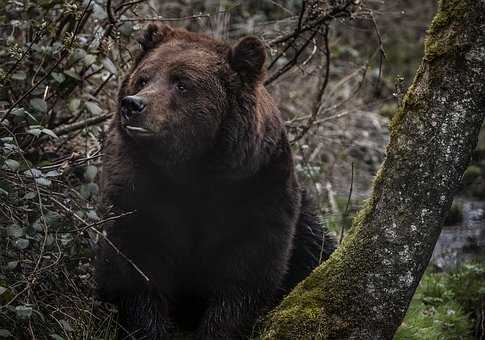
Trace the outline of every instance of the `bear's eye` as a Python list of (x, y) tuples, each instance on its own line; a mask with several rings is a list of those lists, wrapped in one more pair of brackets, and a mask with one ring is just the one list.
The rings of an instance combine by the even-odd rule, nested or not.
[(136, 88), (139, 90), (143, 88), (147, 85), (148, 81), (146, 78), (142, 77), (143, 78), (139, 78), (136, 83)]
[(186, 86), (181, 82), (177, 82), (176, 86), (177, 90), (181, 93), (185, 93), (187, 90)]

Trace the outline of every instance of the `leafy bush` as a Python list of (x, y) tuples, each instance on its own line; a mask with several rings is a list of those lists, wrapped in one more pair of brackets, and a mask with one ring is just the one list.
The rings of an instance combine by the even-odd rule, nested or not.
[(441, 273), (428, 273), (424, 275), (412, 301), (405, 318), (395, 336), (394, 340), (431, 339), (462, 340), (478, 338), (479, 334), (483, 334), (483, 329), (474, 326), (480, 324), (485, 306), (485, 265), (481, 263), (470, 263), (464, 265), (459, 269), (451, 274)]
[[(0, 2), (2, 7), (0, 41), (5, 48), (0, 49), (0, 306), (0, 336), (17, 338), (60, 339), (110, 339), (116, 314), (93, 299), (92, 246), (100, 233), (97, 229), (101, 223), (95, 211), (95, 201), (98, 189), (95, 182), (99, 164), (101, 123), (109, 118), (115, 104), (113, 98), (119, 71), (112, 60), (116, 58), (127, 61), (128, 49), (118, 47), (132, 31), (121, 25), (111, 26), (103, 1), (64, 1), (50, 0), (23, 2), (6, 0)], [(118, 9), (117, 16), (121, 18), (123, 9)]]

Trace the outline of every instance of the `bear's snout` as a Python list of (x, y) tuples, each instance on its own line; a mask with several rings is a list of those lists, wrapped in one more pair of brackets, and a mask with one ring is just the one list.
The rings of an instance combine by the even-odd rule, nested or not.
[(131, 119), (135, 116), (143, 112), (146, 106), (144, 99), (138, 96), (125, 96), (121, 101), (121, 113), (123, 117), (127, 121)]

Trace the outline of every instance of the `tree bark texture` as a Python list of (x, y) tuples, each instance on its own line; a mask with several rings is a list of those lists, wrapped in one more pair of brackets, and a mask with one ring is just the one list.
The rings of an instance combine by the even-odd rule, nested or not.
[(386, 158), (374, 182), (372, 195), (354, 221), (352, 230), (332, 257), (295, 288), (274, 311), (270, 313), (263, 327), (262, 339), (391, 339), (401, 322), (422, 275), (427, 266), (454, 194), (477, 142), (477, 138), (485, 113), (485, 0), (442, 0), (437, 13), (429, 29), (425, 47), (425, 55), (415, 77), (391, 123), (391, 139), (386, 151)]

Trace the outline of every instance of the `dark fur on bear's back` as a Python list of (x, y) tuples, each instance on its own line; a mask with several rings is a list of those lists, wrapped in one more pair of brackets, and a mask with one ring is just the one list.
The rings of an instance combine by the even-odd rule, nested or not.
[[(112, 122), (104, 150), (104, 165), (101, 186), (103, 196), (102, 207), (116, 213), (131, 211), (136, 212), (116, 220), (106, 227), (107, 238), (148, 277), (148, 281), (104, 239), (99, 242), (96, 265), (97, 284), (100, 298), (117, 304), (122, 334), (135, 333), (136, 338), (158, 339), (180, 331), (193, 331), (198, 339), (233, 339), (247, 336), (256, 318), (273, 305), (288, 291), (332, 252), (334, 243), (325, 233), (295, 177), (292, 155), (280, 114), (262, 83), (264, 75), (264, 49), (260, 41), (249, 36), (232, 46), (205, 36), (166, 26), (150, 25), (141, 41), (143, 51), (120, 89), (120, 112)], [(126, 108), (130, 98), (142, 103), (134, 113)]]

